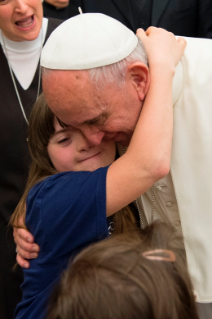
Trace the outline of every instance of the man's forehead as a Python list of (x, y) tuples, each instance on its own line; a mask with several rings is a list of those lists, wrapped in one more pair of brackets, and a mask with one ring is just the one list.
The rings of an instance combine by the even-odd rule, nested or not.
[(87, 104), (78, 103), (71, 103), (63, 104), (65, 103), (61, 103), (57, 105), (50, 105), (50, 107), (56, 116), (63, 122), (68, 125), (71, 125), (75, 127), (86, 124), (91, 124), (91, 122), (96, 122), (104, 118), (106, 119), (108, 116), (108, 112), (105, 110), (103, 110), (97, 106), (93, 105), (92, 107)]
[(88, 95), (94, 96), (94, 92), (92, 92), (92, 89), (88, 79), (87, 72), (79, 71), (50, 70), (50, 71), (43, 75), (43, 89), (44, 95), (48, 104), (50, 108), (55, 108), (58, 104), (63, 110), (63, 106), (67, 104), (67, 103), (74, 106), (77, 103), (78, 104), (82, 103), (82, 101), (87, 99)]
[(59, 83), (58, 80), (63, 81), (73, 81), (73, 83), (77, 83), (77, 85), (82, 82), (86, 83), (88, 81), (89, 73), (87, 70), (52, 70), (43, 68), (43, 82), (47, 85), (53, 84), (55, 83), (58, 85), (60, 85), (60, 81)]
[(106, 113), (108, 112), (111, 98), (110, 92), (106, 89), (103, 91), (97, 90), (95, 84), (90, 83), (89, 79), (89, 75), (87, 71), (60, 71), (56, 70), (50, 72), (45, 79), (43, 87), (44, 94), (48, 105), (57, 117), (66, 124), (75, 126), (85, 124), (92, 121), (100, 119), (102, 117), (106, 117)]

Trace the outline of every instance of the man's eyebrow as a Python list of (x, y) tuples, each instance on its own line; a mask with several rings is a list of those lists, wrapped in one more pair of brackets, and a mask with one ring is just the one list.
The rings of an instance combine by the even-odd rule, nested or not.
[(106, 112), (104, 112), (100, 114), (96, 117), (95, 118), (89, 119), (83, 122), (83, 124), (89, 124), (98, 122), (100, 119), (104, 119), (103, 122), (107, 119), (108, 115)]

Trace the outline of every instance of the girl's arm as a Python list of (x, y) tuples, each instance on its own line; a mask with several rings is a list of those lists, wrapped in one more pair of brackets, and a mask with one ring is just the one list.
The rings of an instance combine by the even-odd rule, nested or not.
[[(126, 153), (111, 165), (108, 170), (107, 179), (107, 216), (111, 215), (134, 200), (147, 190), (158, 180), (168, 174), (170, 167), (171, 147), (172, 141), (173, 119), (172, 92), (172, 82), (175, 71), (175, 67), (179, 61), (183, 53), (186, 43), (182, 37), (176, 40), (174, 35), (164, 30), (151, 27), (147, 30), (146, 35), (143, 30), (139, 30), (138, 34), (145, 46), (149, 58), (150, 70), (150, 87), (145, 99), (142, 110), (129, 146)], [(138, 98), (142, 99), (142, 96), (145, 92), (144, 86), (149, 76), (138, 62), (129, 67), (128, 74), (134, 78), (126, 81), (126, 88), (130, 90), (132, 85), (137, 92)]]

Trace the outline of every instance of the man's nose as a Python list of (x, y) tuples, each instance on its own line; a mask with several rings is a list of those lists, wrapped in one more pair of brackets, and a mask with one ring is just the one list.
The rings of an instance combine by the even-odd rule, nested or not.
[(97, 145), (101, 144), (101, 142), (105, 134), (105, 132), (97, 129), (91, 129), (87, 128), (89, 129), (83, 129), (83, 133), (87, 140), (90, 144), (91, 145)]
[(81, 134), (79, 134), (77, 141), (77, 150), (80, 152), (89, 151), (92, 147), (93, 146), (88, 140), (85, 135), (81, 132)]

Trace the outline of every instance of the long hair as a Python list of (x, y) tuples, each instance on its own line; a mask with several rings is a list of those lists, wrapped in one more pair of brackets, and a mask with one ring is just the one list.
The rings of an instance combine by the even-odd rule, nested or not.
[[(31, 113), (29, 121), (28, 134), (28, 144), (31, 157), (31, 163), (29, 171), (29, 174), (25, 190), (10, 220), (10, 225), (14, 227), (23, 227), (23, 224), (19, 225), (20, 216), (25, 219), (26, 208), (25, 207), (26, 203), (26, 199), (29, 191), (34, 185), (45, 178), (54, 174), (58, 173), (54, 167), (49, 157), (47, 150), (48, 143), (50, 138), (55, 131), (53, 122), (54, 120), (54, 115), (48, 106), (42, 93), (34, 105)], [(115, 227), (114, 233), (121, 233), (130, 229), (137, 226), (136, 219), (131, 211), (128, 206), (118, 212), (117, 215), (114, 215), (113, 220)], [(59, 122), (62, 127), (67, 126), (58, 119)]]
[(28, 134), (28, 144), (31, 157), (31, 161), (28, 178), (25, 190), (10, 220), (10, 225), (17, 227), (19, 227), (19, 219), (21, 216), (25, 217), (25, 205), (27, 196), (30, 189), (38, 182), (42, 180), (46, 177), (57, 173), (49, 157), (47, 150), (48, 143), (51, 136), (54, 132), (54, 127), (53, 123), (54, 115), (52, 111), (49, 108), (42, 93), (38, 99), (33, 107), (30, 117), (29, 121)]
[[(155, 222), (144, 230), (138, 230), (133, 232), (116, 235), (109, 238), (103, 241), (92, 245), (80, 253), (64, 273), (50, 300), (48, 311), (47, 319), (109, 319), (198, 319), (197, 311), (191, 282), (186, 265), (185, 256), (181, 251), (174, 248), (176, 239), (173, 227), (164, 223), (159, 223)], [(159, 255), (159, 261), (154, 254), (156, 249), (168, 250), (175, 258), (166, 260), (162, 251)], [(153, 256), (153, 260), (146, 257), (150, 252)]]

